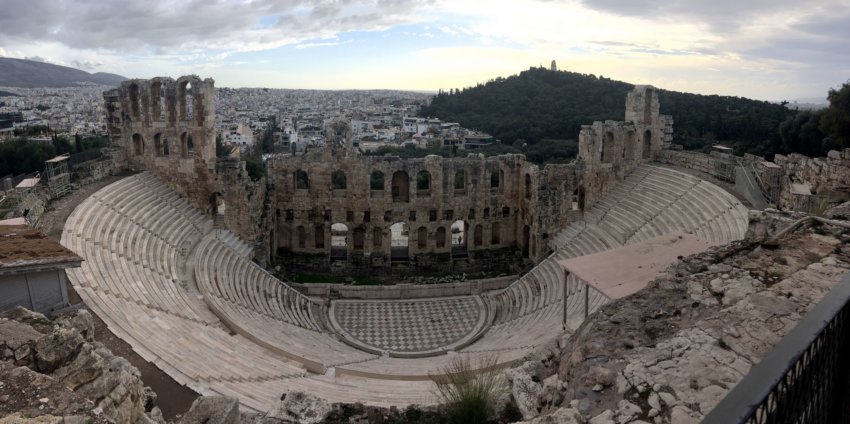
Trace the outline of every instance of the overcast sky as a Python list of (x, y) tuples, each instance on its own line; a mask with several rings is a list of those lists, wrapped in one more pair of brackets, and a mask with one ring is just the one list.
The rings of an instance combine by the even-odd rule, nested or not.
[(663, 88), (707, 94), (737, 95), (768, 100), (820, 97), (850, 79), (850, 0), (577, 0), (573, 1), (491, 0), (242, 0), (2, 0), (0, 19), (0, 56), (36, 59), (93, 71), (113, 72), (129, 77), (177, 76), (190, 73), (215, 78), (217, 86), (300, 88), (388, 88), (431, 90), (465, 87), (556, 60), (560, 69), (594, 74), (635, 83), (649, 83)]

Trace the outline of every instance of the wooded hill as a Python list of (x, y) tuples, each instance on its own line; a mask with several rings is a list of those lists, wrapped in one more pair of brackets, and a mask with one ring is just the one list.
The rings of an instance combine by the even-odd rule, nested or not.
[[(492, 80), (474, 87), (439, 92), (428, 106), (422, 109), (420, 115), (459, 123), (464, 127), (488, 132), (505, 145), (524, 144), (533, 145), (547, 139), (562, 139), (577, 140), (581, 125), (604, 120), (624, 120), (625, 96), (634, 86), (628, 83), (599, 76), (560, 71), (554, 72), (544, 68), (531, 68), (516, 75)], [(658, 87), (662, 114), (672, 115), (674, 119), (674, 142), (697, 148), (719, 141), (735, 145), (741, 150), (756, 152), (771, 150), (781, 144), (779, 124), (796, 113), (783, 105), (739, 97), (695, 94), (671, 91)]]

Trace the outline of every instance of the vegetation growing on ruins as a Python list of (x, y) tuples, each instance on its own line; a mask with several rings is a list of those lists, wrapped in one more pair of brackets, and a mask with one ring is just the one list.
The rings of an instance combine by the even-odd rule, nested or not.
[[(495, 357), (484, 359), (482, 364), (472, 364), (468, 357), (458, 355), (440, 371), (442, 375), (431, 377), (437, 388), (437, 394), (441, 401), (447, 415), (448, 422), (459, 424), (481, 424), (489, 422), (495, 413), (495, 405), (498, 398), (504, 389), (505, 383), (501, 374), (495, 367), (497, 361)], [(486, 370), (478, 372), (474, 370)]]

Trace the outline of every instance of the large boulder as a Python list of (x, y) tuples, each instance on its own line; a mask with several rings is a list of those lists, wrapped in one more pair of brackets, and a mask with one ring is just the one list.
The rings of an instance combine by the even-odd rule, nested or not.
[(191, 424), (195, 423), (218, 424), (238, 424), (240, 420), (239, 404), (238, 399), (232, 397), (214, 396), (203, 396), (196, 399), (191, 406), (188, 412), (180, 419), (179, 424)]
[(528, 361), (515, 368), (506, 370), (504, 374), (506, 378), (510, 383), (511, 394), (515, 402), (517, 407), (525, 420), (529, 420), (540, 414), (540, 406), (543, 395), (543, 387), (539, 376), (541, 365), (539, 361)]

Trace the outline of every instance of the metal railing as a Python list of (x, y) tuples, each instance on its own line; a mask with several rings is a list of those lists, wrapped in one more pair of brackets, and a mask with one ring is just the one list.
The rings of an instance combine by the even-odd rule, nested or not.
[(704, 419), (703, 424), (751, 423), (755, 424), (778, 423), (822, 423), (826, 424), (850, 422), (850, 336), (850, 274), (848, 274), (787, 334)]

